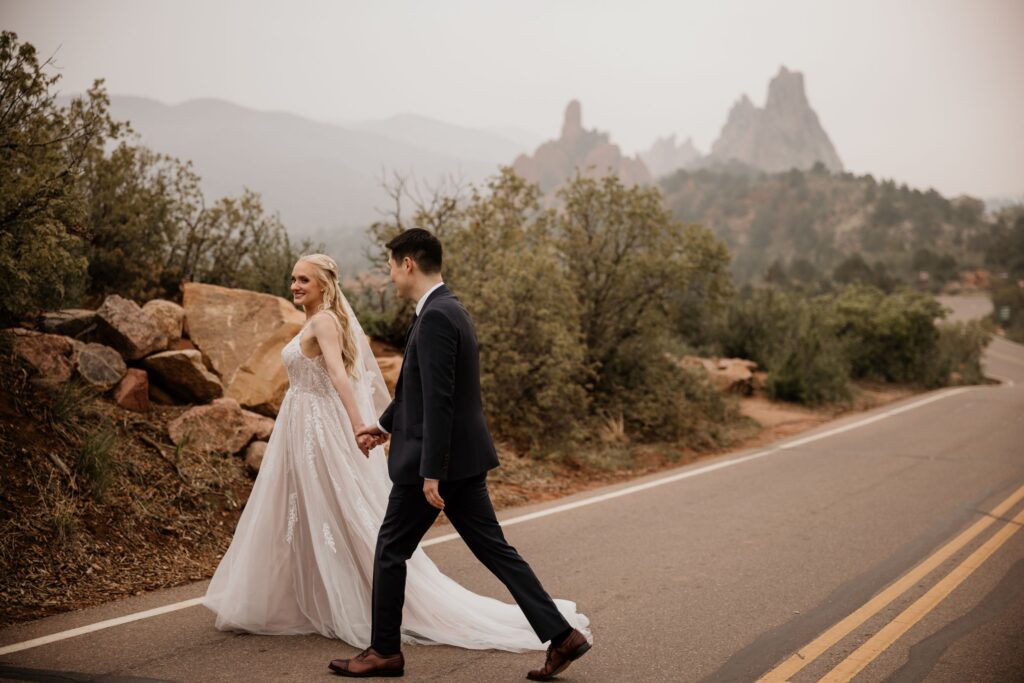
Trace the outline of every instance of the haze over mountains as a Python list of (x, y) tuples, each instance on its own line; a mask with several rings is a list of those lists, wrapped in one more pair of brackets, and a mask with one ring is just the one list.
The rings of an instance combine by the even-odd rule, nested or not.
[(387, 198), (380, 184), (381, 178), (393, 172), (412, 175), (429, 183), (451, 175), (474, 183), (493, 173), (499, 163), (508, 163), (525, 147), (496, 133), (460, 127), (422, 117), (404, 116), (347, 127), (314, 121), (290, 113), (258, 111), (219, 100), (194, 100), (171, 106), (146, 98), (114, 95), (111, 99), (111, 112), (116, 120), (129, 120), (145, 145), (183, 160), (191, 160), (203, 180), (204, 190), (212, 197), (238, 194), (244, 185), (262, 194), (266, 207), (279, 211), (285, 224), (294, 234), (309, 235), (326, 228), (364, 226), (380, 217), (377, 209), (387, 205)]
[(765, 108), (756, 108), (745, 95), (734, 107), (709, 155), (702, 155), (689, 140), (679, 145), (673, 137), (659, 140), (638, 158), (625, 155), (610, 139), (609, 133), (583, 128), (581, 104), (574, 101), (567, 108), (560, 138), (539, 145), (529, 132), (510, 128), (473, 129), (407, 113), (383, 120), (335, 124), (316, 121), (286, 112), (258, 111), (220, 100), (203, 99), (172, 105), (134, 96), (112, 96), (111, 111), (115, 119), (130, 121), (144, 144), (158, 151), (193, 162), (210, 197), (238, 194), (244, 186), (261, 193), (266, 207), (279, 211), (285, 224), (295, 235), (308, 235), (341, 228), (355, 229), (376, 220), (388, 201), (380, 180), (397, 172), (428, 184), (452, 177), (468, 182), (481, 182), (501, 165), (512, 163), (523, 176), (540, 183), (546, 193), (579, 168), (590, 174), (617, 173), (626, 183), (648, 183), (675, 170), (733, 160), (762, 170), (808, 169), (818, 160), (834, 171), (843, 167), (804, 92), (802, 75), (782, 68), (769, 86)]

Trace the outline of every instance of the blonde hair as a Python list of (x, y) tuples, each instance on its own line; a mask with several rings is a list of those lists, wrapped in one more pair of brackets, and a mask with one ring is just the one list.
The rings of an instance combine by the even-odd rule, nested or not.
[(357, 343), (354, 331), (347, 311), (342, 302), (343, 298), (338, 277), (338, 266), (332, 258), (324, 254), (317, 254), (300, 255), (299, 261), (308, 263), (314, 266), (316, 279), (320, 284), (323, 291), (319, 310), (332, 312), (341, 342), (341, 353), (344, 366), (351, 376), (356, 361), (357, 351)]

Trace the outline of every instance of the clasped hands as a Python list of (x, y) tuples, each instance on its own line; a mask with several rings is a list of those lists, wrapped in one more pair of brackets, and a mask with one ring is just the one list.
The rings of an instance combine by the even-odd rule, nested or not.
[[(369, 457), (369, 450), (388, 441), (389, 435), (374, 424), (361, 427), (356, 432), (357, 443), (364, 456)], [(439, 492), (439, 481), (434, 479), (425, 479), (423, 490), (428, 503), (440, 510), (444, 510), (444, 501)]]
[(356, 440), (359, 448), (365, 457), (369, 457), (370, 450), (387, 442), (390, 436), (376, 425), (366, 425), (356, 430)]

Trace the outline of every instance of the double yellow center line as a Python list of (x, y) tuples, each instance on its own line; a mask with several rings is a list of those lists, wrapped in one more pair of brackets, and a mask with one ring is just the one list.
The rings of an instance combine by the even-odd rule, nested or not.
[[(908, 573), (762, 677), (759, 681), (775, 683), (789, 679), (924, 578), (1002, 517), (1024, 498), (1023, 485), (985, 516), (938, 550)], [(822, 681), (848, 681), (852, 678), (929, 612), (957, 586), (1024, 525), (1024, 511), (1021, 511), (925, 594), (829, 672)]]

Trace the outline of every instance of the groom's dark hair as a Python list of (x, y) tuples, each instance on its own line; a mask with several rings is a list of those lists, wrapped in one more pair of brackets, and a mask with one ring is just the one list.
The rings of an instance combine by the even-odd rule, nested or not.
[(428, 275), (441, 271), (443, 251), (441, 243), (436, 236), (424, 229), (414, 228), (403, 231), (393, 238), (384, 246), (391, 251), (392, 258), (399, 264), (405, 257), (410, 257), (417, 265), (420, 271)]

